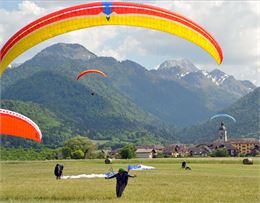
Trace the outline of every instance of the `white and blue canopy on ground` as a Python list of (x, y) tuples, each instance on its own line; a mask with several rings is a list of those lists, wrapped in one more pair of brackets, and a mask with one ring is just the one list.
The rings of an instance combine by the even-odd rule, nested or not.
[(128, 170), (151, 170), (155, 169), (155, 167), (149, 166), (147, 166), (139, 164), (140, 165), (128, 165)]

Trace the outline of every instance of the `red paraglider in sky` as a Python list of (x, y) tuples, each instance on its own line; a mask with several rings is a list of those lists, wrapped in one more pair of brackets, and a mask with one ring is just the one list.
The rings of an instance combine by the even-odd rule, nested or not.
[(83, 76), (90, 73), (96, 73), (102, 75), (104, 77), (108, 77), (106, 74), (101, 71), (92, 69), (88, 70), (86, 70), (82, 72), (77, 76), (77, 80), (78, 80)]
[(42, 138), (42, 135), (40, 130), (38, 126), (30, 119), (23, 115), (19, 114), (19, 113), (3, 109), (0, 109), (0, 134), (4, 134), (5, 135), (22, 137), (24, 138), (31, 139), (37, 142), (41, 142)]

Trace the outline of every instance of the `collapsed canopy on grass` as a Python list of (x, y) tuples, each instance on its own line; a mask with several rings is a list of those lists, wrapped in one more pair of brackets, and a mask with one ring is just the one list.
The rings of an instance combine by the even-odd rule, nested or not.
[(155, 169), (155, 167), (142, 165), (143, 164), (138, 164), (140, 165), (128, 165), (128, 170), (151, 170)]
[(66, 8), (49, 14), (34, 21), (24, 27), (11, 37), (0, 50), (0, 75), (2, 75), (8, 65), (17, 57), (30, 48), (46, 40), (65, 33), (89, 27), (111, 25), (121, 25), (141, 27), (162, 31), (185, 39), (201, 47), (213, 57), (219, 65), (222, 61), (223, 57), (221, 48), (215, 39), (203, 28), (194, 22), (180, 15), (165, 9), (148, 5), (130, 2), (95, 2)]

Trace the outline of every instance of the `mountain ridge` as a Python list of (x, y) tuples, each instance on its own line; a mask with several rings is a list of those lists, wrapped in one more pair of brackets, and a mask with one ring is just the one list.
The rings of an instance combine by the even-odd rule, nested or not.
[[(116, 137), (126, 141), (135, 140), (139, 131), (149, 135), (146, 140), (184, 140), (176, 134), (175, 129), (189, 126), (200, 123), (213, 114), (227, 108), (242, 97), (231, 89), (228, 91), (213, 82), (208, 72), (198, 69), (194, 64), (189, 70), (190, 61), (182, 60), (175, 62), (167, 62), (163, 67), (156, 70), (149, 70), (134, 61), (129, 60), (119, 61), (111, 57), (97, 56), (80, 45), (59, 43), (45, 49), (34, 57), (16, 68), (7, 70), (1, 79), (2, 99), (17, 100), (28, 102), (32, 101), (49, 109), (59, 116), (59, 110), (67, 113), (60, 115), (63, 120), (70, 122), (76, 133), (87, 135), (96, 139)], [(87, 69), (98, 69), (106, 73), (110, 77), (106, 78), (92, 74), (76, 80), (78, 73)], [(245, 81), (243, 85), (254, 87), (250, 82)], [(177, 75), (182, 70), (184, 74), (188, 70), (192, 71), (183, 75)], [(76, 48), (76, 56), (70, 53)], [(233, 84), (239, 89), (240, 83)], [(166, 67), (168, 66), (178, 64), (174, 67)], [(129, 131), (138, 133), (133, 135)], [(94, 109), (85, 109), (90, 106)], [(54, 52), (59, 52), (55, 56)], [(94, 92), (95, 96), (90, 95)]]

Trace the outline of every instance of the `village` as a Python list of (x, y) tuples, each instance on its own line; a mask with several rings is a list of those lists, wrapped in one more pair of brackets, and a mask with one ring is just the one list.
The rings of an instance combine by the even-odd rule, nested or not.
[[(260, 156), (260, 140), (253, 138), (228, 139), (228, 133), (224, 123), (221, 122), (221, 124), (218, 130), (218, 139), (210, 143), (203, 143), (195, 145), (191, 144), (172, 144), (168, 146), (156, 145), (150, 145), (136, 146), (136, 150), (135, 152), (136, 158), (163, 158), (194, 157), (228, 157), (226, 156), (235, 157), (256, 156)], [(101, 150), (102, 153), (107, 157), (113, 158), (117, 158), (119, 153), (120, 149), (114, 150)]]

